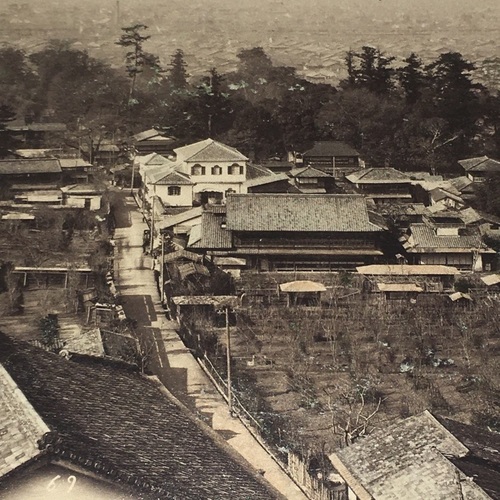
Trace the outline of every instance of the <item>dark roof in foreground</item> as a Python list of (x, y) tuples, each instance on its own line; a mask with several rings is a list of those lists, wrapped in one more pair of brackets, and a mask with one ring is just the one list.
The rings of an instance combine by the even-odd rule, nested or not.
[(0, 332), (0, 361), (43, 421), (60, 440), (51, 452), (58, 457), (135, 489), (138, 498), (217, 499), (269, 499), (280, 497), (262, 478), (213, 431), (196, 419), (155, 379), (146, 379), (128, 365), (96, 358), (75, 355), (69, 360), (22, 342), (16, 342)]
[(359, 156), (359, 153), (353, 148), (347, 144), (343, 142), (339, 141), (319, 141), (314, 143), (314, 146), (309, 150), (304, 153), (304, 157), (311, 156)]
[(474, 477), (475, 482), (489, 494), (493, 499), (500, 499), (500, 434), (491, 432), (477, 426), (469, 425), (444, 417), (436, 416), (437, 420), (469, 449), (470, 453), (463, 457), (455, 457), (450, 459), (454, 464), (458, 468), (469, 477)]
[(228, 194), (226, 205), (227, 209), (227, 229), (237, 231), (256, 231), (349, 232), (371, 232), (380, 231), (380, 228), (370, 222), (366, 204), (365, 197), (358, 195), (270, 194)]
[(339, 451), (330, 457), (334, 466), (346, 480), (360, 499), (408, 500), (437, 499), (457, 500), (462, 499), (490, 499), (489, 495), (477, 484), (477, 478), (470, 477), (454, 465), (453, 461), (470, 455), (470, 450), (441, 424), (427, 410), (420, 414), (406, 419), (379, 430), (368, 436), (360, 439), (353, 445)]
[(22, 159), (0, 160), (0, 175), (11, 175), (30, 174), (53, 173), (60, 173), (62, 170), (59, 161), (56, 159), (50, 159), (44, 158), (40, 159)]

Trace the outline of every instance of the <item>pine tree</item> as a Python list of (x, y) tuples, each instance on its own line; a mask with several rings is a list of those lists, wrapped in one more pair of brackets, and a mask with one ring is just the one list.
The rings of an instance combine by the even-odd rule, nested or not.
[(116, 44), (131, 50), (126, 53), (126, 71), (131, 80), (129, 95), (129, 106), (133, 102), (137, 77), (137, 75), (143, 71), (143, 68), (151, 55), (147, 56), (143, 49), (143, 43), (149, 39), (150, 35), (144, 35), (141, 33), (149, 27), (140, 23), (129, 27), (122, 28), (123, 33)]
[(177, 49), (175, 53), (172, 56), (170, 64), (170, 68), (168, 71), (168, 81), (173, 90), (181, 91), (187, 89), (188, 85), (188, 78), (189, 76), (186, 70), (187, 65), (184, 59), (184, 53), (182, 49)]
[(440, 55), (438, 59), (427, 67), (433, 86), (434, 98), (440, 117), (448, 121), (453, 131), (463, 131), (473, 129), (479, 112), (477, 91), (483, 88), (480, 84), (473, 83), (472, 74), (476, 66), (471, 62), (465, 60), (459, 52), (448, 52)]
[(425, 75), (421, 59), (413, 52), (409, 57), (405, 59), (406, 66), (403, 67), (398, 70), (398, 79), (405, 93), (406, 102), (409, 104), (414, 104), (419, 98), (425, 83)]

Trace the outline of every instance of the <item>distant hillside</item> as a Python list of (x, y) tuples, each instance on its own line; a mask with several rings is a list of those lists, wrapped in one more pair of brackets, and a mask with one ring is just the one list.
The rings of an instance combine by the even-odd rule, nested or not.
[(147, 42), (147, 50), (159, 55), (164, 64), (168, 64), (170, 54), (177, 48), (183, 48), (191, 75), (198, 75), (215, 66), (222, 73), (234, 68), (237, 52), (242, 48), (263, 46), (276, 63), (295, 66), (299, 73), (314, 81), (336, 82), (344, 76), (344, 54), (350, 48), (357, 49), (366, 44), (376, 46), (401, 60), (414, 50), (426, 61), (434, 59), (442, 52), (459, 51), (478, 65), (477, 79), (491, 87), (500, 88), (500, 55), (498, 49), (500, 30), (500, 3), (496, 0), (478, 0), (472, 3), (467, 0), (419, 0), (309, 0), (256, 0), (244, 2), (229, 0), (171, 0), (167, 2), (148, 0), (138, 2), (131, 0), (33, 0), (29, 2), (2, 2), (0, 6), (0, 43), (13, 43), (29, 51), (34, 50), (50, 38), (74, 39), (76, 47), (88, 49), (91, 54), (121, 66), (123, 53), (113, 42), (119, 37), (121, 27), (137, 22), (146, 23), (150, 28), (151, 40)]

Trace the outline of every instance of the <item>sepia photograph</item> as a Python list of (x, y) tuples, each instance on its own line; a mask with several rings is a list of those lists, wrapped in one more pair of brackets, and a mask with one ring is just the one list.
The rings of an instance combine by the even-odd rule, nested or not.
[(0, 500), (500, 500), (500, 1), (486, 0), (0, 0)]

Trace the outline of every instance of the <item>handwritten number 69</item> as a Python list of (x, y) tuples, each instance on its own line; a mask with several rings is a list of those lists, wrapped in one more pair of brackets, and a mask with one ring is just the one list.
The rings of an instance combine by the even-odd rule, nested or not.
[[(61, 479), (61, 475), (56, 475), (49, 483), (47, 486), (47, 490), (49, 491), (53, 491), (57, 486), (58, 481)], [(76, 482), (76, 477), (72, 475), (67, 477), (67, 481), (69, 484), (67, 491), (68, 493), (73, 489)]]

